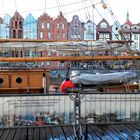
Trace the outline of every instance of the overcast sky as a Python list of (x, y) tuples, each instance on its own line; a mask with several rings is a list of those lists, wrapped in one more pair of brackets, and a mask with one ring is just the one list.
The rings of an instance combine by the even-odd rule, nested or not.
[[(10, 16), (14, 16), (13, 15), (16, 10), (21, 13), (21, 14), (24, 18), (26, 17), (28, 13), (32, 13), (35, 18), (36, 18), (46, 11), (50, 16), (55, 18), (59, 13), (59, 11), (62, 11), (64, 15), (67, 19), (69, 21), (71, 21), (73, 15), (76, 14), (81, 18), (79, 19), (85, 22), (88, 18), (93, 19), (94, 16), (94, 20), (97, 24), (103, 17), (109, 20), (110, 24), (114, 23), (113, 22), (112, 17), (111, 17), (109, 12), (108, 11), (103, 9), (101, 4), (97, 4), (102, 1), (100, 0), (46, 0), (46, 7), (45, 4), (45, 0), (0, 0), (0, 16), (3, 17), (7, 12)], [(126, 20), (126, 16), (127, 10), (129, 11), (130, 19), (133, 23), (139, 23), (140, 21), (140, 0), (104, 0), (107, 1), (111, 8), (113, 12), (116, 16), (117, 18), (120, 22), (122, 25)], [(95, 7), (96, 8), (91, 7), (94, 1)]]

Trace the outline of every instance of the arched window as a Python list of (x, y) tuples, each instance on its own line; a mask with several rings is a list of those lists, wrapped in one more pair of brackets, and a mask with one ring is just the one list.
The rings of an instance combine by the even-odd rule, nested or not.
[(104, 22), (102, 23), (101, 23), (100, 27), (104, 29), (107, 28), (107, 24)]

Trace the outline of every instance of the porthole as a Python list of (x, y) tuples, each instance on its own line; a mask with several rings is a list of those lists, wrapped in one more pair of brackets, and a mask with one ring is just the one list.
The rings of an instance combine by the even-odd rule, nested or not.
[(3, 78), (0, 78), (0, 83), (1, 85), (4, 81)]
[(17, 79), (16, 77), (16, 81), (18, 84), (22, 83), (22, 78), (18, 77)]

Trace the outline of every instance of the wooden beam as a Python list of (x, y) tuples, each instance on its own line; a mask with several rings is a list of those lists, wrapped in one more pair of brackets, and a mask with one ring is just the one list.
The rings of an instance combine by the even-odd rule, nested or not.
[[(47, 43), (52, 42), (96, 42), (96, 40), (66, 40), (60, 41), (54, 40), (40, 39), (0, 39), (0, 43), (16, 42), (34, 42), (38, 43), (47, 42), (45, 43), (49, 42)], [(106, 42), (111, 43), (129, 43), (133, 41), (127, 40), (129, 41), (125, 40), (106, 40)]]
[(9, 57), (5, 58), (6, 57), (0, 57), (0, 62), (37, 62), (41, 61), (39, 62), (44, 61), (64, 61), (62, 62), (67, 61), (84, 61), (99, 60), (134, 60), (132, 59), (137, 60), (139, 60), (140, 58), (140, 56), (54, 56), (50, 57), (15, 57), (17, 58), (13, 57)]

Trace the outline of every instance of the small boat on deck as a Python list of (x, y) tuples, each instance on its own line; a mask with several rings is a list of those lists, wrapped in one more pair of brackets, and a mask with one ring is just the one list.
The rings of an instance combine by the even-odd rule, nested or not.
[(132, 80), (136, 79), (137, 75), (135, 72), (131, 71), (120, 72), (108, 73), (101, 73), (93, 74), (81, 73), (78, 71), (73, 71), (70, 76), (72, 81), (76, 86), (77, 88), (79, 85), (83, 88), (84, 92), (99, 92), (97, 91), (104, 92), (134, 92), (139, 90), (139, 84), (135, 84), (131, 82)]
[(83, 73), (81, 74), (77, 72), (77, 75), (76, 73), (72, 75), (71, 76), (71, 80), (72, 80), (74, 84), (89, 85), (109, 84), (117, 84), (126, 83), (131, 80), (135, 78), (136, 77), (136, 73), (132, 72), (121, 72), (109, 73), (97, 74), (99, 73), (95, 74), (85, 74)]

